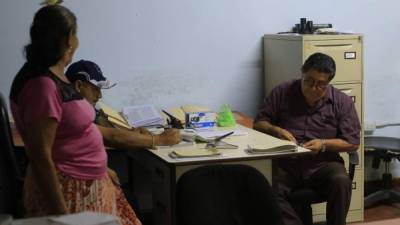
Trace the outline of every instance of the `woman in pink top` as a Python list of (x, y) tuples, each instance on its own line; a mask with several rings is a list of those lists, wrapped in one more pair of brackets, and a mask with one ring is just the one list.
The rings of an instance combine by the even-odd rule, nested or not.
[(27, 60), (16, 76), (12, 84), (10, 96), (11, 108), (18, 130), (23, 138), (30, 163), (27, 170), (24, 191), (24, 202), (28, 216), (41, 216), (53, 214), (64, 214), (84, 211), (88, 210), (108, 213), (118, 216), (123, 224), (141, 225), (134, 212), (127, 202), (119, 186), (114, 184), (107, 173), (107, 158), (101, 133), (93, 122), (95, 118), (95, 112), (92, 106), (77, 92), (67, 79), (64, 73), (64, 69), (71, 61), (74, 53), (78, 46), (76, 18), (72, 12), (63, 6), (54, 5), (41, 8), (35, 15), (30, 31), (31, 43), (25, 47), (26, 56)]

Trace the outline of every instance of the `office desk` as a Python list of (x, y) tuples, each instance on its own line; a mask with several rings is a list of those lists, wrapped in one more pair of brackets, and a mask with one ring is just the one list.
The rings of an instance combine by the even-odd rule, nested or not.
[[(248, 135), (229, 137), (223, 140), (232, 144), (238, 145), (239, 149), (221, 149), (222, 155), (213, 157), (185, 158), (175, 159), (170, 157), (168, 154), (177, 148), (181, 149), (186, 147), (173, 147), (163, 148), (156, 150), (147, 150), (138, 152), (132, 156), (135, 160), (140, 162), (147, 167), (151, 174), (152, 184), (152, 195), (154, 224), (161, 224), (172, 225), (176, 224), (176, 205), (175, 201), (176, 183), (181, 175), (191, 169), (201, 166), (213, 164), (243, 164), (252, 166), (258, 170), (271, 182), (272, 174), (272, 167), (271, 158), (286, 157), (301, 154), (309, 153), (309, 150), (299, 147), (297, 152), (273, 154), (265, 154), (249, 155), (244, 151), (248, 144), (253, 146), (261, 141), (264, 143), (272, 142), (275, 138), (251, 129), (238, 125), (237, 128), (248, 132)], [(197, 144), (197, 148), (204, 148), (206, 144)]]

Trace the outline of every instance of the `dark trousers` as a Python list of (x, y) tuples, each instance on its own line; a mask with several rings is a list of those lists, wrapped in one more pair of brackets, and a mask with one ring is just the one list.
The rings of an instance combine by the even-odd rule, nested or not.
[(278, 194), (278, 202), (281, 208), (283, 219), (285, 225), (302, 225), (302, 222), (290, 203), (287, 201), (287, 197), (294, 189), (306, 186), (317, 192), (327, 200), (327, 206), (326, 213), (327, 225), (345, 225), (345, 222), (349, 207), (351, 198), (351, 181), (347, 173), (343, 164), (339, 162), (325, 162), (313, 170), (301, 168), (301, 163), (282, 167), (278, 165), (277, 170), (274, 175), (274, 186), (275, 190)]

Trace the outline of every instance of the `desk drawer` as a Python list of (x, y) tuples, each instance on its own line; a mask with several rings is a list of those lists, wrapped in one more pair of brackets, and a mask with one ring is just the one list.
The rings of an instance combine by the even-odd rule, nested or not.
[(171, 222), (175, 220), (173, 213), (175, 205), (175, 192), (172, 190), (175, 190), (175, 181), (173, 173), (168, 165), (164, 163), (160, 160), (152, 157), (149, 161), (149, 167), (151, 171), (152, 181), (153, 216), (155, 225), (162, 224), (170, 225)]

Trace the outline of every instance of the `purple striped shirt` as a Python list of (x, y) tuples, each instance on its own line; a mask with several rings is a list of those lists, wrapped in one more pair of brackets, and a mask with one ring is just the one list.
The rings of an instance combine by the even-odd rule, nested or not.
[[(326, 139), (339, 138), (355, 145), (360, 145), (360, 132), (361, 128), (354, 104), (351, 98), (331, 85), (328, 86), (326, 96), (314, 107), (310, 107), (306, 102), (301, 90), (301, 80), (292, 80), (276, 86), (265, 100), (256, 117), (255, 121), (267, 121), (274, 125), (288, 130), (296, 139), (298, 144), (306, 142), (313, 139)], [(286, 159), (281, 160), (280, 164), (284, 162), (285, 166), (290, 167), (292, 163), (297, 163), (308, 175), (320, 167), (322, 162), (329, 161), (343, 161), (338, 153), (328, 151), (321, 154), (304, 156), (302, 161)]]

